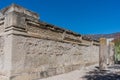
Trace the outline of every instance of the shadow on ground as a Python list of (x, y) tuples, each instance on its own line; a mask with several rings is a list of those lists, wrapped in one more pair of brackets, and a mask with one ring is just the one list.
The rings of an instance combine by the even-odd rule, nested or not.
[(95, 69), (95, 70), (88, 72), (83, 78), (86, 80), (120, 80), (120, 73), (118, 73), (112, 72), (108, 70), (104, 70), (100, 71), (99, 69)]
[(108, 67), (110, 69), (119, 69), (120, 71), (120, 65), (117, 65)]

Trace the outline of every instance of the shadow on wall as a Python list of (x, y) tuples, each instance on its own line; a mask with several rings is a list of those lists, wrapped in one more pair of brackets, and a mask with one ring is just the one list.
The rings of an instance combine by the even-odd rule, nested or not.
[(118, 73), (114, 73), (107, 70), (99, 71), (101, 70), (94, 70), (89, 72), (88, 71), (87, 76), (86, 74), (83, 78), (86, 80), (120, 80), (120, 72)]

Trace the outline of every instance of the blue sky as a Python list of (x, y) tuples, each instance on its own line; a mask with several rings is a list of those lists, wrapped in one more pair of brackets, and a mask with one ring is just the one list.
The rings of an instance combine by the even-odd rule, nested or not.
[(94, 34), (107, 33), (120, 32), (120, 0), (0, 0), (0, 9), (5, 7), (13, 3), (19, 4), (20, 5), (24, 7), (40, 14), (40, 20), (45, 21), (45, 22), (53, 24), (61, 27), (64, 28), (71, 30), (78, 33), (85, 34)]

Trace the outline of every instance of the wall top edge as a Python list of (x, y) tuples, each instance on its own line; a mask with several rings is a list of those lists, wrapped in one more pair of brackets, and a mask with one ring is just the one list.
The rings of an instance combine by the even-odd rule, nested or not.
[(82, 40), (91, 41), (98, 42), (99, 44), (99, 40), (96, 40), (81, 34), (76, 33), (70, 30), (65, 29), (54, 25), (52, 24), (47, 23), (39, 20), (37, 21), (32, 20), (28, 19), (25, 20), (29, 22), (27, 23), (31, 22), (32, 25), (33, 23), (38, 24), (38, 27), (40, 27), (40, 25), (43, 25), (43, 27), (48, 29), (53, 30), (55, 31), (64, 33), (64, 32), (68, 34), (74, 35), (75, 36), (82, 37)]
[(17, 12), (25, 14), (33, 17), (37, 19), (39, 19), (39, 15), (38, 14), (27, 9), (15, 4), (13, 4), (1, 10), (0, 11), (0, 16), (6, 15), (7, 14), (11, 12)]
[(89, 41), (99, 42), (99, 40), (93, 40), (92, 38), (79, 34), (74, 32), (70, 30), (69, 30), (56, 26), (55, 25), (44, 22), (39, 19), (39, 15), (38, 14), (27, 9), (15, 4), (13, 4), (1, 10), (0, 11), (0, 20), (4, 20), (4, 16), (12, 12), (16, 13), (17, 14), (18, 12), (18, 15), (23, 15), (21, 14), (25, 15), (29, 15), (24, 17), (26, 17), (26, 20), (25, 21), (29, 22), (33, 22), (30, 24), (36, 23), (34, 24), (38, 24), (37, 27), (40, 27), (41, 24), (44, 25), (43, 27), (51, 30), (64, 33), (64, 32), (68, 34), (73, 35), (77, 37), (81, 37), (83, 41), (84, 40)]

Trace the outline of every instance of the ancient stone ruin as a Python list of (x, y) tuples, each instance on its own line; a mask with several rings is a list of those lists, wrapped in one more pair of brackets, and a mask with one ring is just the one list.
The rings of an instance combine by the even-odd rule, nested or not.
[(13, 4), (12, 5), (8, 7), (1, 10), (0, 13), (0, 80), (35, 80), (52, 76), (65, 73), (84, 67), (98, 63), (99, 63), (99, 41), (95, 40), (93, 40), (87, 37), (73, 32), (68, 30), (63, 29), (54, 25), (53, 25), (40, 21), (39, 18), (38, 14), (37, 14), (26, 9), (20, 6)]

